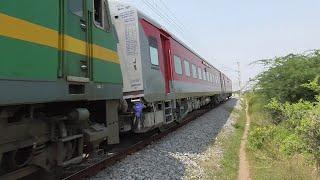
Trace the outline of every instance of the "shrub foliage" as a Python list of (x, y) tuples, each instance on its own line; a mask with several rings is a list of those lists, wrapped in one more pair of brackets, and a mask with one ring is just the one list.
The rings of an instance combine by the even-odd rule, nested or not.
[(316, 164), (318, 169), (320, 169), (320, 82), (320, 50), (307, 55), (289, 55), (284, 57), (276, 58), (272, 60), (265, 60), (261, 61), (268, 69), (257, 77), (257, 82), (256, 89), (254, 94), (255, 98), (264, 98), (263, 102), (267, 102), (264, 107), (266, 112), (273, 118), (264, 120), (269, 122), (254, 127), (249, 135), (249, 148), (253, 150), (262, 149), (273, 152), (275, 155), (278, 153), (288, 156), (292, 156), (296, 154), (302, 154), (306, 157), (312, 157), (313, 162)]

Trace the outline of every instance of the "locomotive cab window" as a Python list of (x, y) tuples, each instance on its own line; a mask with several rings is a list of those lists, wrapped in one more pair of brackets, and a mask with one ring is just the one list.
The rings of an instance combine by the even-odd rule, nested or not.
[(108, 18), (110, 18), (109, 13), (109, 9), (108, 0), (104, 0), (103, 2), (104, 8), (104, 15), (105, 13), (104, 18), (104, 27), (105, 31), (108, 31), (106, 32), (110, 31), (111, 27), (110, 19)]
[(186, 60), (184, 60), (184, 64), (185, 72), (186, 76), (190, 77), (191, 74), (190, 69), (190, 65), (188, 61)]
[(74, 14), (78, 16), (83, 17), (83, 0), (69, 0), (68, 3), (69, 10)]
[(94, 20), (96, 25), (102, 28), (103, 28), (103, 9), (102, 0), (94, 0)]
[(109, 16), (109, 9), (108, 4), (106, 0), (94, 0), (94, 24), (99, 28), (108, 32), (109, 30), (110, 32), (111, 26)]
[(155, 38), (151, 37), (149, 39), (149, 47), (150, 59), (152, 66), (154, 66), (158, 67), (159, 65), (159, 55), (158, 51), (157, 40)]
[(182, 66), (180, 57), (179, 57), (175, 55), (174, 56), (174, 61), (175, 71), (177, 74), (182, 75)]

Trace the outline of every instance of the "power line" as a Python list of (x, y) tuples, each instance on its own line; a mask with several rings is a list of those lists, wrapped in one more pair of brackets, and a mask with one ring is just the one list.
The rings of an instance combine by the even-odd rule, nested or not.
[(179, 23), (181, 26), (187, 30), (189, 29), (187, 28), (186, 27), (177, 17), (170, 9), (163, 0), (159, 0), (159, 1), (163, 6), (171, 15), (176, 21), (175, 22)]
[(177, 30), (182, 33), (184, 33), (182, 28), (177, 25), (174, 20), (170, 18), (167, 14), (160, 11), (159, 10), (158, 8), (157, 10), (157, 5), (153, 4), (152, 5), (149, 1), (145, 0), (142, 0), (142, 2), (150, 8), (152, 8), (150, 9), (164, 20), (166, 21), (177, 28), (176, 30)]
[(170, 17), (169, 15), (164, 12), (161, 12), (158, 8), (159, 6), (153, 1), (152, 0), (153, 4), (150, 3), (152, 2), (145, 0), (141, 0), (141, 2), (145, 5), (150, 8), (151, 11), (159, 16), (162, 20), (166, 22), (174, 28), (176, 32), (177, 32), (182, 36), (185, 41), (187, 40), (184, 30), (177, 24), (175, 20)]

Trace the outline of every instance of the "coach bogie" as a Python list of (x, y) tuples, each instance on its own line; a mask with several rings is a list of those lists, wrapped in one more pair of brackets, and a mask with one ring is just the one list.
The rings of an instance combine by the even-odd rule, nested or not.
[(164, 115), (165, 117), (164, 110), (164, 104), (160, 102), (143, 104), (142, 101), (137, 101), (139, 102), (134, 102), (132, 105), (134, 110), (134, 114), (132, 118), (133, 121), (132, 126), (133, 132), (138, 133), (143, 133), (159, 127), (165, 123), (164, 120)]

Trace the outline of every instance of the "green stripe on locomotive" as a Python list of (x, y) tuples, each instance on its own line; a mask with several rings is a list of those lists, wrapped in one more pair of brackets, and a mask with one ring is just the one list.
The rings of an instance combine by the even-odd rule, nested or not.
[(58, 59), (58, 51), (53, 48), (45, 46), (41, 46), (30, 42), (25, 42), (5, 37), (0, 37), (0, 53), (1, 57), (0, 66), (0, 78), (11, 79), (41, 80), (53, 81), (57, 79)]
[(18, 0), (1, 0), (0, 11), (0, 12), (8, 15), (11, 16), (38, 24), (55, 30), (59, 30), (59, 0), (22, 0), (24, 1)]
[[(10, 79), (45, 80), (52, 81), (57, 79), (58, 59), (58, 49), (46, 46), (40, 45), (30, 42), (22, 41), (2, 36), (0, 36), (0, 52), (1, 56), (0, 67), (0, 79)], [(59, 2), (55, 1), (35, 0), (31, 3), (30, 1), (8, 0), (2, 0), (0, 4), (0, 12), (11, 16), (38, 24), (55, 30), (59, 30), (59, 18), (58, 14), (59, 10)], [(19, 31), (23, 31), (23, 29), (19, 29)]]

